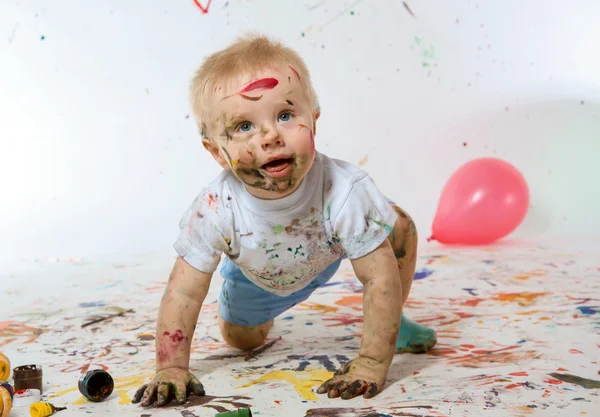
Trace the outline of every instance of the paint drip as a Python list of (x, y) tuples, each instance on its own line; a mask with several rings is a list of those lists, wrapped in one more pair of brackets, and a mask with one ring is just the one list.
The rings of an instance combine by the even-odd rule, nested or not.
[(96, 402), (102, 402), (112, 394), (114, 387), (114, 380), (106, 371), (97, 369), (89, 371), (80, 377), (78, 384), (79, 392), (85, 397), (91, 401)]
[(224, 412), (216, 414), (215, 417), (252, 417), (252, 413), (250, 409), (251, 408), (238, 408), (238, 409), (231, 411)]

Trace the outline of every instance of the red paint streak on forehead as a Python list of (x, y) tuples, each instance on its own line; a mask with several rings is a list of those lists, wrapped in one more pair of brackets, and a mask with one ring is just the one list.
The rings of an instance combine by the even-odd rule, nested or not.
[(298, 79), (299, 81), (300, 79), (300, 77), (298, 72), (291, 66), (288, 67), (291, 69)]
[(265, 78), (250, 83), (250, 84), (240, 91), (240, 93), (244, 93), (257, 89), (272, 89), (279, 84), (278, 80), (273, 78)]

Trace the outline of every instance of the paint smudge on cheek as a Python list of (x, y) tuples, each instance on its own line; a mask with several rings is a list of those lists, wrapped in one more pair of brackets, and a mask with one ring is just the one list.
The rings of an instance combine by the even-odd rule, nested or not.
[(278, 85), (279, 81), (274, 78), (265, 78), (252, 82), (241, 90), (240, 93), (241, 94), (257, 89), (272, 89)]
[(308, 130), (310, 135), (311, 143), (311, 152), (314, 153), (316, 147), (315, 146), (314, 132), (310, 128), (303, 124), (298, 124), (299, 128), (300, 129), (304, 128)]

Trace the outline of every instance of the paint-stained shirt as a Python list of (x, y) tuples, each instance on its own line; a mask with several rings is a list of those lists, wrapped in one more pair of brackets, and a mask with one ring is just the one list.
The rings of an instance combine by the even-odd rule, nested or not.
[(289, 295), (305, 287), (330, 265), (344, 255), (353, 260), (369, 254), (385, 240), (393, 228), (397, 216), (386, 197), (382, 194), (368, 174), (354, 165), (317, 152), (313, 165), (296, 191), (282, 199), (270, 200), (259, 199), (249, 194), (244, 185), (230, 170), (226, 170), (204, 187), (184, 214), (180, 222), (181, 231), (174, 246), (178, 254), (194, 268), (209, 273), (215, 272), (223, 254), (236, 264), (248, 279), (265, 290), (281, 296)]

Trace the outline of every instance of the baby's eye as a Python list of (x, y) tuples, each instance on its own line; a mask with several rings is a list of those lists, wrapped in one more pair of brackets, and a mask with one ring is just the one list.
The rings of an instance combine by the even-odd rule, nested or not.
[(293, 115), (289, 112), (284, 112), (279, 115), (279, 121), (284, 122), (291, 120), (292, 116)]
[(248, 132), (251, 130), (252, 126), (252, 124), (248, 122), (242, 122), (238, 127), (239, 131), (244, 132)]

